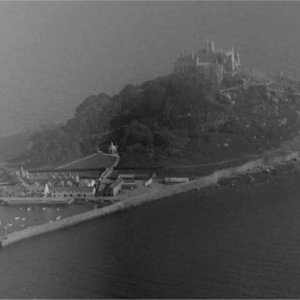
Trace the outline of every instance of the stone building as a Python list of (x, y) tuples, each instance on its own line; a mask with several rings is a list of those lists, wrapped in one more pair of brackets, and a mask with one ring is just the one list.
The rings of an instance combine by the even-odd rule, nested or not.
[(74, 186), (70, 187), (55, 187), (51, 189), (50, 190), (50, 197), (57, 198), (67, 198), (86, 199), (90, 199), (94, 197), (95, 193), (95, 189), (92, 187), (77, 187)]
[(184, 74), (186, 73), (195, 75), (208, 80), (213, 80), (222, 83), (224, 76), (233, 75), (238, 69), (240, 65), (240, 60), (239, 53), (234, 50), (234, 48), (228, 51), (224, 51), (223, 49), (215, 49), (214, 41), (208, 41), (207, 39), (205, 48), (200, 50), (195, 53), (186, 53), (185, 51), (181, 54), (180, 54), (175, 63), (174, 73), (179, 74)]
[(124, 180), (120, 178), (117, 179), (117, 180), (106, 186), (104, 190), (102, 195), (107, 197), (112, 197), (117, 195), (121, 189), (124, 182)]

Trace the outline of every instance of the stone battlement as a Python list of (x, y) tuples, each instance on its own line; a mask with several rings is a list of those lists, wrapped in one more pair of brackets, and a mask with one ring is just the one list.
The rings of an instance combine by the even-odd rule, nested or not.
[(189, 73), (190, 74), (194, 74), (205, 79), (212, 80), (222, 83), (224, 76), (229, 75), (233, 75), (238, 69), (240, 65), (240, 60), (239, 53), (234, 50), (233, 48), (225, 52), (223, 49), (215, 49), (214, 41), (208, 41), (207, 39), (205, 48), (200, 50), (195, 53), (186, 53), (185, 51), (181, 54), (180, 54), (175, 63), (174, 73), (181, 74)]

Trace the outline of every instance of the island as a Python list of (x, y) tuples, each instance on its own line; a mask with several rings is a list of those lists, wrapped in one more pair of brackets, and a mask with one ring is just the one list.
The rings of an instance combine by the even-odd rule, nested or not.
[(146, 82), (137, 86), (127, 84), (119, 94), (112, 97), (104, 93), (88, 97), (78, 107), (73, 118), (54, 128), (49, 128), (35, 133), (22, 142), (21, 151), (13, 156), (0, 149), (0, 153), (7, 163), (1, 169), (0, 180), (0, 203), (5, 206), (24, 206), (27, 210), (36, 205), (41, 205), (45, 211), (47, 205), (92, 205), (87, 212), (66, 217), (59, 216), (45, 224), (12, 232), (7, 224), (2, 224), (3, 234), (1, 240), (3, 246), (25, 238), (71, 225), (193, 189), (198, 191), (211, 186), (217, 187), (222, 183), (234, 184), (229, 180), (241, 178), (250, 184), (256, 181), (255, 174), (262, 173), (271, 174), (274, 170), (297, 162), (299, 158), (300, 92), (300, 82), (279, 72), (268, 75), (242, 65), (240, 55), (233, 47), (229, 50), (216, 49), (213, 41), (206, 41), (204, 48), (196, 52), (183, 52), (176, 58), (173, 73)]

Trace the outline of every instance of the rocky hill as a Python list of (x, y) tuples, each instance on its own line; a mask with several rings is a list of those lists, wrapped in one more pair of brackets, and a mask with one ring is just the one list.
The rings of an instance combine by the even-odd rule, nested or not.
[(32, 136), (31, 147), (13, 159), (11, 163), (29, 166), (53, 165), (95, 152), (97, 147), (106, 151), (111, 139), (117, 144), (122, 157), (121, 166), (157, 164), (161, 165), (212, 162), (224, 159), (228, 159), (247, 154), (259, 153), (279, 146), (282, 142), (290, 139), (298, 133), (300, 122), (300, 83), (279, 73), (269, 76), (253, 70), (241, 70), (236, 75), (227, 78), (220, 84), (202, 80), (186, 75), (171, 75), (154, 79), (137, 86), (127, 84), (118, 95), (111, 97), (106, 94), (88, 97), (76, 110), (75, 116), (58, 129), (45, 130)]

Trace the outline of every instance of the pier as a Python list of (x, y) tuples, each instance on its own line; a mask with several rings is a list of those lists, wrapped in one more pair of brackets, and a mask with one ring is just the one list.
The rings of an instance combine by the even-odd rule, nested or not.
[(64, 199), (62, 198), (42, 197), (0, 197), (0, 202), (2, 205), (6, 205), (10, 206), (15, 205), (70, 205), (74, 202), (74, 198), (68, 198)]

